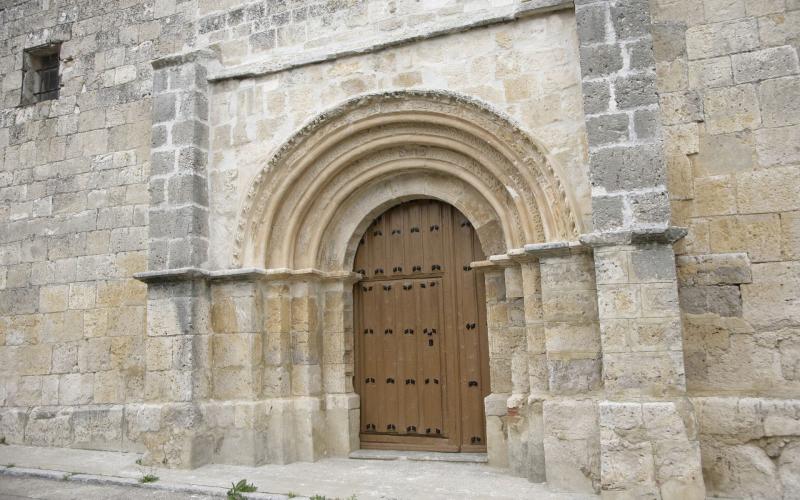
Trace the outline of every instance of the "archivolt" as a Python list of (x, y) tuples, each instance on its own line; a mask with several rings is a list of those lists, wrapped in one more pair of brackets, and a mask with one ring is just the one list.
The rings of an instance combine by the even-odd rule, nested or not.
[(350, 268), (354, 244), (370, 219), (397, 202), (416, 197), (438, 198), (457, 207), (472, 221), (487, 253), (497, 253), (529, 243), (570, 239), (578, 235), (579, 223), (573, 208), (574, 201), (540, 148), (510, 119), (472, 99), (450, 93), (430, 91), (408, 91), (368, 95), (353, 99), (316, 118), (284, 144), (255, 178), (245, 200), (237, 228), (234, 255), (236, 265), (275, 268), (342, 270)]

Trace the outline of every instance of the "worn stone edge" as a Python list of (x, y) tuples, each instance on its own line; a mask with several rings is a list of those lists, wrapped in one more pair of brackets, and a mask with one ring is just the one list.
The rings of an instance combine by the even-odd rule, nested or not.
[(491, 255), (485, 260), (472, 262), (470, 266), (474, 268), (486, 270), (494, 268), (499, 268), (508, 267), (518, 263), (530, 262), (543, 257), (549, 257), (564, 256), (588, 252), (591, 248), (580, 241), (559, 241), (553, 242), (526, 244), (521, 248), (510, 249), (504, 254)]
[[(158, 481), (150, 483), (140, 483), (137, 479), (124, 477), (77, 473), (56, 470), (0, 466), (0, 476), (24, 477), (102, 485), (136, 487), (144, 489), (150, 489), (178, 493), (198, 494), (225, 498), (228, 490), (223, 487), (194, 485), (190, 484)], [(241, 494), (245, 498), (256, 500), (282, 500), (290, 498), (286, 495), (254, 492)], [(307, 500), (308, 497), (296, 496), (300, 500)]]
[(261, 61), (239, 65), (210, 73), (208, 77), (208, 82), (243, 79), (264, 76), (301, 67), (334, 60), (350, 56), (365, 54), (424, 40), (462, 32), (477, 28), (514, 21), (526, 17), (574, 7), (574, 0), (531, 0), (515, 7), (507, 13), (478, 19), (467, 22), (457, 23), (447, 27), (409, 35), (388, 40), (336, 51), (321, 51), (302, 60), (295, 58), (272, 61)]
[(256, 268), (246, 268), (215, 270), (211, 271), (199, 268), (187, 267), (181, 268), (134, 273), (132, 277), (147, 284), (186, 281), (252, 281), (295, 280), (312, 278), (323, 281), (356, 281), (361, 278), (360, 274), (352, 272), (328, 272), (310, 268), (296, 270), (285, 268), (272, 269)]
[(430, 454), (425, 454), (423, 452), (419, 455), (402, 451), (392, 450), (365, 450), (362, 449), (351, 452), (347, 457), (354, 460), (406, 461), (413, 462), (430, 462), (465, 463), (484, 464), (488, 463), (488, 457), (486, 453), (456, 453), (458, 454), (447, 453), (446, 456), (434, 452)]
[(177, 66), (188, 63), (195, 62), (202, 60), (217, 60), (217, 54), (209, 49), (197, 49), (195, 50), (173, 54), (155, 59), (150, 63), (154, 69), (159, 69), (172, 66)]
[(657, 227), (638, 228), (618, 231), (596, 232), (579, 235), (579, 241), (584, 245), (591, 247), (597, 247), (627, 245), (660, 244), (673, 244), (684, 237), (688, 232), (687, 228), (675, 226), (661, 226)]

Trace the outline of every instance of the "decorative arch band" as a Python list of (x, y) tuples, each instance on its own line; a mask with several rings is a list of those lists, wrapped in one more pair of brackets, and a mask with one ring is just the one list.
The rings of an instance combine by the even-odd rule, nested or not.
[(472, 221), (486, 253), (499, 253), (531, 243), (572, 239), (582, 230), (571, 191), (566, 189), (544, 151), (507, 116), (474, 99), (451, 93), (436, 91), (406, 91), (367, 95), (349, 100), (315, 118), (278, 149), (266, 166), (256, 176), (244, 200), (237, 227), (234, 250), (235, 265), (298, 269), (311, 268), (334, 271), (349, 269), (354, 253), (354, 244), (373, 217), (397, 203), (417, 197), (436, 198), (456, 206)]

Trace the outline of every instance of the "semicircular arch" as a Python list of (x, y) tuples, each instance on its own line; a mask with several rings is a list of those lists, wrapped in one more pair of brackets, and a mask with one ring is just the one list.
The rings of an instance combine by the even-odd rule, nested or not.
[(371, 218), (395, 203), (416, 197), (432, 197), (452, 204), (473, 222), (487, 254), (497, 253), (529, 243), (573, 239), (581, 229), (572, 197), (540, 146), (524, 133), (512, 120), (479, 101), (452, 93), (433, 91), (407, 91), (368, 95), (352, 99), (314, 119), (283, 145), (256, 176), (246, 196), (236, 232), (234, 258), (236, 265), (275, 268), (314, 268), (333, 271), (347, 270), (353, 239)]

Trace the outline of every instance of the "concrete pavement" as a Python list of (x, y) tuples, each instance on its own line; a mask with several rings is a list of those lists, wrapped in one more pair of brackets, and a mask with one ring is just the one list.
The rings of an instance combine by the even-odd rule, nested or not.
[[(0, 447), (0, 494), (13, 498), (168, 498), (157, 495), (164, 493), (170, 498), (207, 498), (223, 496), (232, 483), (244, 478), (258, 487), (258, 493), (253, 497), (274, 499), (311, 497), (317, 495), (328, 498), (387, 499), (491, 499), (503, 500), (530, 499), (555, 500), (597, 498), (590, 495), (578, 495), (555, 492), (545, 485), (531, 483), (479, 462), (457, 463), (429, 460), (422, 454), (408, 458), (407, 454), (382, 454), (380, 460), (368, 459), (331, 458), (312, 463), (299, 463), (253, 467), (213, 464), (190, 470), (181, 470), (144, 467), (136, 465), (139, 454), (7, 445)], [(137, 482), (145, 473), (159, 476), (158, 482), (141, 485)], [(77, 484), (87, 489), (83, 491), (69, 489)], [(31, 487), (24, 487), (24, 481), (31, 481)], [(69, 496), (71, 491), (77, 491), (76, 496)], [(124, 494), (119, 493), (118, 488), (124, 488)], [(40, 496), (30, 496), (39, 490)]]

